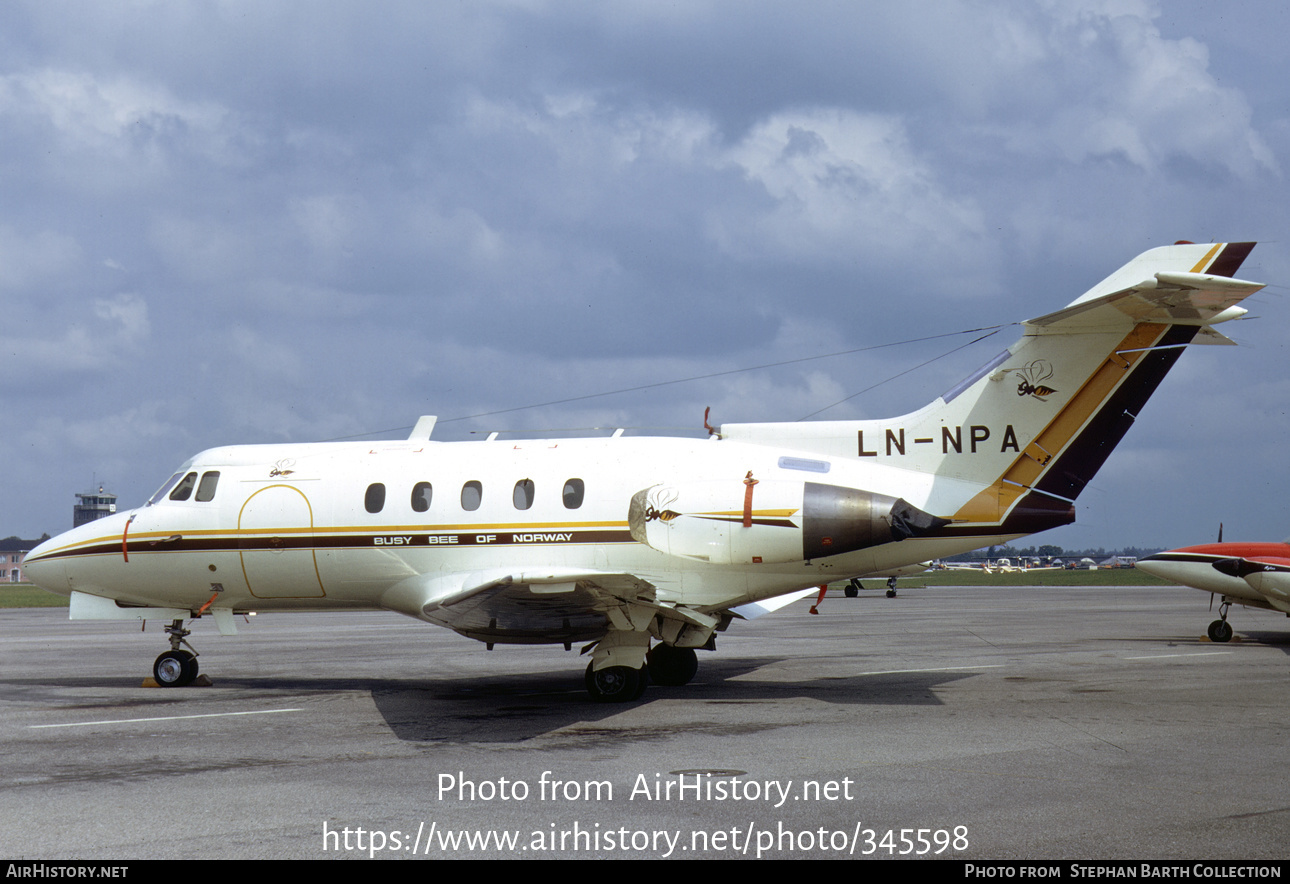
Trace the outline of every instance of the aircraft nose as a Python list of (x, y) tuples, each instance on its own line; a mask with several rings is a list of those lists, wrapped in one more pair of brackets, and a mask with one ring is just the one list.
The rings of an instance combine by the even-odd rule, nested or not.
[(1180, 578), (1190, 573), (1189, 568), (1194, 568), (1178, 558), (1176, 553), (1169, 551), (1142, 558), (1135, 562), (1134, 567), (1146, 573), (1159, 578), (1178, 582)]
[(58, 546), (58, 538), (52, 538), (41, 543), (31, 550), (23, 561), (23, 574), (31, 582), (39, 587), (50, 591), (66, 593), (68, 589), (65, 567), (63, 561), (53, 555)]
[(1160, 572), (1160, 564), (1161, 560), (1157, 555), (1153, 555), (1142, 558), (1135, 562), (1134, 567), (1154, 576), (1163, 576)]

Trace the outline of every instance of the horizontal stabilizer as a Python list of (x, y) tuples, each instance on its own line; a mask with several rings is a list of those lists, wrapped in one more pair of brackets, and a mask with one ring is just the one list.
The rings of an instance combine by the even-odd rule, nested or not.
[(1171, 325), (1205, 326), (1238, 318), (1247, 312), (1235, 304), (1263, 288), (1263, 284), (1208, 274), (1179, 272), (1157, 272), (1154, 277), (1112, 293), (1076, 302), (1065, 309), (1030, 320), (1025, 325), (1039, 332), (1079, 333), (1112, 330), (1129, 324), (1156, 323)]

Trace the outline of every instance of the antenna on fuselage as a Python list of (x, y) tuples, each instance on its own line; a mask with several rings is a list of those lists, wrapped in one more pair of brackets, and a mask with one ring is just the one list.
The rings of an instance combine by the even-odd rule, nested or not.
[(409, 441), (413, 441), (426, 440), (430, 438), (437, 420), (437, 416), (420, 416), (417, 421), (408, 438)]

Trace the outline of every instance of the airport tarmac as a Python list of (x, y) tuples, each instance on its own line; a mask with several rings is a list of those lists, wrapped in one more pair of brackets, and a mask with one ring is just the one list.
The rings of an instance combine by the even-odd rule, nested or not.
[(1211, 615), (1204, 594), (1181, 588), (939, 588), (903, 589), (894, 600), (875, 589), (854, 600), (831, 594), (815, 617), (805, 600), (719, 636), (717, 653), (701, 653), (699, 675), (684, 688), (652, 687), (637, 705), (593, 705), (581, 687), (585, 659), (556, 647), (485, 647), (442, 630), (386, 613), (261, 616), (228, 638), (203, 619), (191, 637), (212, 687), (141, 688), (154, 657), (168, 646), (158, 624), (68, 622), (65, 609), (0, 610), (0, 857), (40, 859), (474, 857), (545, 858), (939, 856), (966, 859), (1284, 859), (1289, 856), (1290, 620), (1270, 613), (1233, 609), (1237, 640), (1221, 646), (1203, 638)]

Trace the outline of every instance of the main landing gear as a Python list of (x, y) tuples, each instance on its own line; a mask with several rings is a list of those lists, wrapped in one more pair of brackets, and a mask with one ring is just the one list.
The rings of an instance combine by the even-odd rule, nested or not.
[[(154, 661), (153, 674), (157, 685), (161, 687), (182, 687), (192, 684), (197, 677), (199, 669), (196, 653), (185, 639), (192, 631), (183, 628), (183, 621), (177, 618), (165, 630), (170, 638), (171, 650), (163, 653)], [(187, 647), (187, 651), (181, 648), (181, 644)]]
[(646, 656), (645, 665), (638, 668), (622, 665), (609, 666), (598, 670), (594, 670), (594, 662), (587, 667), (584, 680), (588, 692), (596, 702), (630, 702), (640, 699), (651, 682), (663, 686), (681, 686), (690, 682), (698, 671), (697, 654), (693, 648), (679, 648), (661, 643), (655, 645)]
[(1220, 606), (1220, 619), (1214, 621), (1208, 626), (1207, 634), (1211, 641), (1219, 643), (1229, 642), (1233, 635), (1233, 629), (1227, 621), (1227, 616), (1231, 603), (1225, 601)]
[[(844, 596), (847, 598), (856, 598), (863, 587), (858, 578), (851, 578), (848, 583), (844, 588)], [(897, 579), (895, 576), (888, 578), (887, 584), (886, 597), (891, 598), (895, 598), (897, 594), (896, 588), (897, 584)]]
[(656, 644), (647, 655), (647, 669), (650, 680), (657, 684), (665, 686), (682, 686), (690, 682), (697, 672), (698, 665), (696, 651), (692, 648), (679, 648), (663, 644)]
[(612, 666), (593, 671), (593, 664), (588, 664), (585, 676), (585, 685), (593, 700), (600, 702), (628, 702), (640, 699), (649, 683), (648, 667), (644, 666), (636, 669), (626, 666)]

